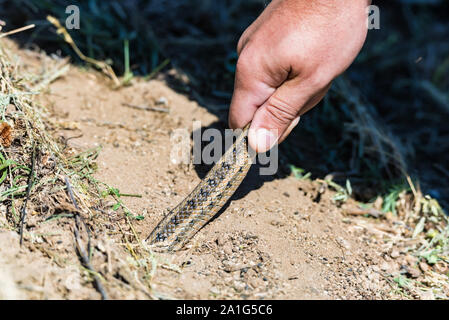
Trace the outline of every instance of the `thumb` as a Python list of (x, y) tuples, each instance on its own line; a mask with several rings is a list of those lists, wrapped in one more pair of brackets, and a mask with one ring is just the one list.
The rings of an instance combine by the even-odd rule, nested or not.
[(241, 52), (237, 62), (233, 95), (231, 102), (229, 116), (229, 124), (232, 129), (242, 128), (252, 121), (254, 115), (260, 106), (264, 104), (275, 91), (278, 86), (284, 81), (287, 75), (283, 78), (275, 80), (268, 74), (264, 66), (266, 65), (260, 56), (252, 53), (251, 49), (246, 49)]
[(301, 111), (309, 109), (311, 103), (315, 104), (323, 97), (313, 97), (315, 89), (310, 86), (306, 87), (299, 84), (299, 79), (295, 78), (287, 81), (277, 88), (271, 96), (258, 108), (254, 114), (248, 136), (250, 145), (257, 153), (265, 152), (272, 148), (277, 143), (282, 142), (299, 122)]

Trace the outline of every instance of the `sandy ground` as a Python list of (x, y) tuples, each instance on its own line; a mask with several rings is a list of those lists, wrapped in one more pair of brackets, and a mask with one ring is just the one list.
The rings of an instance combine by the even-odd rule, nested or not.
[[(97, 232), (94, 242), (93, 264), (105, 280), (104, 284), (110, 298), (144, 299), (153, 297), (219, 299), (377, 299), (391, 297), (391, 288), (383, 275), (391, 259), (383, 254), (381, 243), (363, 225), (371, 222), (347, 216), (331, 200), (333, 193), (327, 190), (318, 198), (320, 183), (288, 177), (260, 177), (255, 166), (224, 212), (195, 236), (189, 248), (170, 255), (156, 254), (155, 259), (158, 263), (151, 281), (151, 289), (145, 286), (137, 267), (133, 268), (132, 258), (111, 230), (103, 228)], [(66, 75), (52, 83), (38, 98), (52, 110), (52, 121), (67, 124), (55, 133), (55, 137), (78, 137), (69, 140), (69, 146), (79, 151), (101, 145), (103, 148), (97, 161), (98, 167), (97, 178), (119, 189), (122, 193), (141, 194), (142, 198), (123, 198), (124, 202), (134, 213), (143, 215), (145, 219), (132, 222), (140, 238), (144, 239), (168, 210), (173, 207), (194, 188), (204, 174), (204, 169), (190, 165), (175, 165), (170, 160), (170, 134), (177, 128), (186, 128), (192, 132), (192, 120), (200, 120), (205, 127), (225, 128), (217, 117), (183, 95), (172, 90), (161, 80), (144, 81), (135, 78), (132, 85), (116, 90), (110, 89), (101, 75), (71, 66)], [(71, 221), (60, 219), (28, 226), (28, 232), (34, 236), (27, 238), (26, 246), (19, 248), (17, 232), (0, 227), (0, 298), (69, 299), (96, 299), (100, 297), (86, 272), (80, 265), (74, 247)], [(21, 51), (23, 65), (29, 70), (38, 70), (44, 63), (54, 63), (39, 54)], [(171, 111), (164, 113), (132, 109), (121, 104), (126, 103), (136, 105), (153, 105), (162, 100)], [(123, 219), (123, 229), (128, 230)], [(0, 221), (5, 217), (1, 211)]]

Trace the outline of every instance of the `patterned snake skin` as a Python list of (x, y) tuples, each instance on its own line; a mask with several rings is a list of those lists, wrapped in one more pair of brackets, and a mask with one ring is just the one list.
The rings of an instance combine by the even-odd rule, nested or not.
[(197, 186), (182, 202), (165, 216), (151, 233), (146, 240), (150, 244), (156, 249), (163, 251), (172, 251), (181, 249), (224, 205), (233, 194), (245, 177), (252, 163), (254, 155), (250, 154), (248, 147), (248, 124), (243, 130), (234, 143)]

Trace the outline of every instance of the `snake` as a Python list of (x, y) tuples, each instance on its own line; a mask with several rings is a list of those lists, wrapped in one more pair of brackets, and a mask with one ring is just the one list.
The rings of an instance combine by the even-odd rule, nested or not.
[(165, 251), (170, 252), (182, 249), (197, 232), (214, 217), (227, 202), (245, 178), (252, 164), (256, 154), (248, 147), (248, 132), (250, 124), (247, 124), (231, 146), (214, 165), (203, 179), (193, 190), (190, 194), (186, 197), (160, 221), (147, 238), (146, 242), (152, 246), (157, 251)]

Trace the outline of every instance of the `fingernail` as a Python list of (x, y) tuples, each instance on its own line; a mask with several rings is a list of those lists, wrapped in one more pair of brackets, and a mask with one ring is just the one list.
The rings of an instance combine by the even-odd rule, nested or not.
[(300, 116), (299, 116), (295, 118), (292, 122), (287, 130), (289, 130), (291, 132), (298, 124), (300, 120)]
[(271, 131), (264, 128), (260, 128), (256, 130), (255, 134), (256, 133), (255, 137), (256, 143), (256, 152), (260, 153), (261, 152), (265, 152), (272, 148), (277, 141), (277, 135), (276, 135)]

